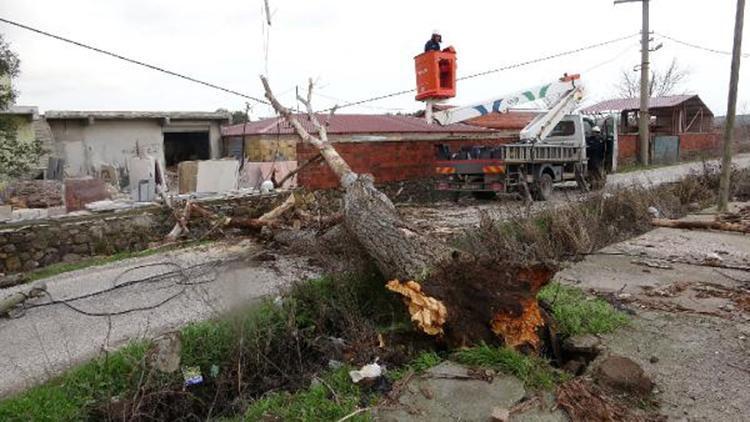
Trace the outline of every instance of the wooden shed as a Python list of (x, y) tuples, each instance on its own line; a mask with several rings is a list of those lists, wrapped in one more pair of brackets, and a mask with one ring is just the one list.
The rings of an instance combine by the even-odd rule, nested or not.
[[(705, 104), (698, 95), (676, 95), (649, 98), (649, 112), (651, 116), (651, 132), (656, 135), (679, 135), (685, 133), (698, 133), (713, 132), (714, 116), (712, 112)], [(626, 99), (615, 99), (604, 101), (584, 109), (583, 113), (620, 113), (620, 134), (633, 134), (638, 133), (638, 127), (640, 103), (640, 98), (628, 98)]]

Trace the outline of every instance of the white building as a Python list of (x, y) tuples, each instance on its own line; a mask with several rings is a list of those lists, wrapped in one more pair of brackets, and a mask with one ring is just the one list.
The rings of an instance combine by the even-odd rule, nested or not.
[(54, 141), (52, 155), (65, 160), (65, 175), (70, 176), (96, 175), (102, 165), (110, 165), (127, 173), (127, 159), (141, 154), (154, 157), (167, 167), (175, 166), (182, 161), (221, 158), (221, 125), (229, 123), (230, 115), (226, 112), (158, 112), (120, 111), (64, 111), (50, 110), (44, 116), (51, 130)]

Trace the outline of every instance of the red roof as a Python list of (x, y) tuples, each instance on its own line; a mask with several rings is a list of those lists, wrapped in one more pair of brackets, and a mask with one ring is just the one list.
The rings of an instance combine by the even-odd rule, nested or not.
[[(463, 124), (455, 124), (443, 126), (438, 124), (427, 124), (424, 119), (405, 115), (378, 115), (356, 114), (336, 114), (328, 123), (327, 129), (329, 134), (363, 134), (386, 133), (490, 133), (494, 131), (485, 128)], [(279, 117), (275, 117), (249, 123), (226, 126), (222, 127), (222, 135), (227, 136), (253, 135), (272, 134), (291, 134), (295, 132), (288, 123)], [(315, 131), (306, 114), (300, 114), (298, 119), (308, 131)], [(318, 119), (322, 122), (327, 119), (328, 115), (318, 115)]]
[(514, 111), (505, 113), (492, 113), (467, 121), (467, 124), (477, 126), (498, 130), (506, 130), (519, 131), (529, 124), (540, 112)]
[[(613, 99), (601, 102), (597, 104), (587, 107), (582, 110), (585, 113), (593, 113), (615, 111), (636, 110), (640, 108), (640, 98), (624, 98), (622, 99)], [(649, 99), (649, 108), (665, 108), (674, 107), (699, 96), (695, 95), (675, 95), (671, 96), (653, 97)]]

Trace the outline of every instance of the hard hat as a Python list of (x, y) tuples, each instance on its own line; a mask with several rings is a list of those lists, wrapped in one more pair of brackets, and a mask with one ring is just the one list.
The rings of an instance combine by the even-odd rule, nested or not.
[(434, 29), (432, 32), (433, 35), (441, 35), (440, 31), (438, 29)]
[(592, 132), (597, 133), (601, 133), (601, 128), (598, 126), (593, 126), (592, 128)]

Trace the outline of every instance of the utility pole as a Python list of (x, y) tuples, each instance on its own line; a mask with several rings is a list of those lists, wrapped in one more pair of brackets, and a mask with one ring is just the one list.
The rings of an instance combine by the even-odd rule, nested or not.
[(744, 19), (745, 0), (737, 0), (737, 7), (735, 25), (733, 53), (731, 68), (731, 73), (728, 100), (727, 112), (724, 131), (723, 144), (723, 152), (718, 209), (721, 213), (727, 211), (729, 198), (731, 171), (732, 154), (736, 111), (737, 95), (739, 78), (739, 72), (741, 61), (741, 49)]
[(639, 130), (640, 149), (639, 156), (639, 162), (643, 165), (648, 165), (650, 144), (649, 139), (649, 125), (650, 121), (649, 110), (649, 100), (650, 96), (649, 87), (649, 65), (650, 41), (649, 18), (649, 0), (614, 0), (615, 5), (624, 3), (637, 2), (642, 2), (642, 22), (641, 45), (641, 72), (640, 95)]

